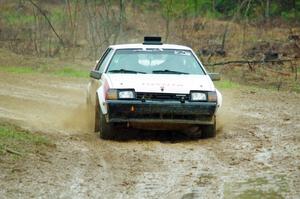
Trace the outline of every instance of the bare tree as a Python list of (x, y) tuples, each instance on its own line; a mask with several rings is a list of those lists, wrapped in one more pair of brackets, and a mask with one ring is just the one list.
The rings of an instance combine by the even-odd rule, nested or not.
[(63, 47), (64, 45), (64, 44), (63, 40), (56, 31), (51, 22), (46, 14), (34, 1), (30, 0), (29, 1), (33, 6), (37, 8), (38, 11), (42, 14), (49, 25), (51, 29), (59, 40)]
[(173, 0), (168, 0), (166, 1), (165, 10), (165, 24), (166, 30), (165, 37), (165, 41), (168, 41), (170, 28), (170, 24), (172, 12), (172, 8)]

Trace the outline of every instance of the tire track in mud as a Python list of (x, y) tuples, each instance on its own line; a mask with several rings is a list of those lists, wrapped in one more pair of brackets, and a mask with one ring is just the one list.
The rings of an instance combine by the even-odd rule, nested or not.
[[(206, 193), (213, 188), (208, 186), (208, 182), (207, 180), (205, 189), (201, 189), (201, 186), (198, 186), (199, 182), (199, 176), (205, 173), (205, 162), (213, 162), (213, 159), (208, 160), (207, 158), (212, 157), (206, 149), (194, 152), (192, 148), (188, 149), (182, 144), (177, 144), (177, 146), (173, 145), (166, 150), (163, 146), (159, 151), (162, 153), (164, 158), (163, 165), (165, 165), (165, 169), (158, 172), (145, 172), (140, 175), (137, 181), (137, 183), (134, 189), (135, 194), (144, 198), (178, 198), (179, 196), (186, 197), (188, 196), (199, 197), (202, 195), (208, 196), (210, 194)], [(169, 154), (176, 154), (175, 158)]]
[(92, 132), (93, 112), (85, 107), (84, 88), (88, 81), (74, 79), (43, 76), (19, 75), (4, 73), (0, 73), (0, 120), (12, 122), (32, 130), (46, 132), (55, 142), (57, 147), (43, 155), (33, 155), (21, 165), (13, 165), (14, 169), (21, 172), (12, 173), (10, 168), (3, 169), (0, 178), (1, 194), (6, 198), (22, 197), (61, 198), (236, 198), (251, 193), (259, 197), (264, 195), (272, 197), (296, 198), (300, 196), (300, 167), (300, 133), (299, 129), (300, 119), (299, 94), (288, 93), (284, 94), (266, 90), (253, 91), (248, 89), (228, 90), (223, 92), (225, 101), (220, 113), (218, 123), (219, 132), (215, 139), (195, 140), (169, 132), (164, 135), (148, 135), (152, 133), (140, 132), (125, 141), (104, 141)]
[[(104, 159), (102, 171), (107, 174), (105, 181), (110, 183), (101, 191), (101, 195), (105, 198), (179, 198), (184, 195), (191, 193), (195, 195), (208, 195), (209, 191), (214, 190), (218, 191), (215, 186), (208, 190), (208, 186), (199, 190), (197, 186), (199, 176), (204, 175), (208, 170), (204, 163), (210, 163), (213, 161), (207, 157), (208, 151), (204, 150), (200, 154), (198, 150), (193, 152), (193, 148), (188, 148), (183, 144), (163, 144), (157, 141), (146, 144), (130, 140), (130, 144), (124, 143), (117, 143), (119, 147), (115, 147), (114, 142), (108, 144), (113, 147), (101, 146), (106, 144), (99, 141), (98, 146), (105, 149), (102, 153), (102, 158)], [(177, 156), (173, 156), (174, 152)], [(209, 178), (206, 182), (210, 180)]]

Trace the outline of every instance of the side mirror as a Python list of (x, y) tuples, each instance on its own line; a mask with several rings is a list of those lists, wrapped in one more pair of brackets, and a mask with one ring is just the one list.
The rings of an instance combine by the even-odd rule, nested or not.
[(210, 77), (212, 81), (217, 81), (221, 80), (221, 75), (218, 73), (208, 73), (208, 74)]
[(90, 77), (96, 79), (100, 79), (102, 74), (98, 71), (92, 70), (90, 73)]

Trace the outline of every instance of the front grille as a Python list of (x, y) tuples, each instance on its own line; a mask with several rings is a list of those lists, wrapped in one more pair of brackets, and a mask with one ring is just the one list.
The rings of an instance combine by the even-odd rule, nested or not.
[(179, 101), (184, 99), (185, 100), (189, 100), (189, 95), (187, 94), (181, 94), (165, 93), (144, 93), (141, 92), (137, 93), (137, 99), (142, 100), (174, 100)]

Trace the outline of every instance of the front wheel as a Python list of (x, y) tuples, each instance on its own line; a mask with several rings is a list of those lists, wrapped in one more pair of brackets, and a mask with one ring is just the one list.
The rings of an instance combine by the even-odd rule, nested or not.
[(113, 139), (115, 138), (117, 133), (115, 128), (114, 128), (113, 124), (107, 123), (105, 119), (105, 117), (100, 110), (100, 130), (99, 134), (100, 138), (105, 139)]
[(211, 138), (216, 136), (216, 116), (214, 116), (213, 121), (214, 119), (214, 123), (209, 125), (203, 125), (201, 131), (202, 129), (201, 137), (204, 138)]
[(95, 114), (95, 121), (94, 132), (99, 132), (100, 130), (100, 110), (101, 112), (100, 107), (98, 100), (98, 98), (96, 99)]
[(113, 126), (112, 124), (106, 122), (105, 117), (105, 115), (103, 115), (101, 110), (100, 107), (99, 102), (100, 101), (96, 100), (95, 121), (95, 132), (99, 132), (99, 137), (103, 139), (111, 139), (115, 138), (116, 134), (117, 134), (116, 130)]

